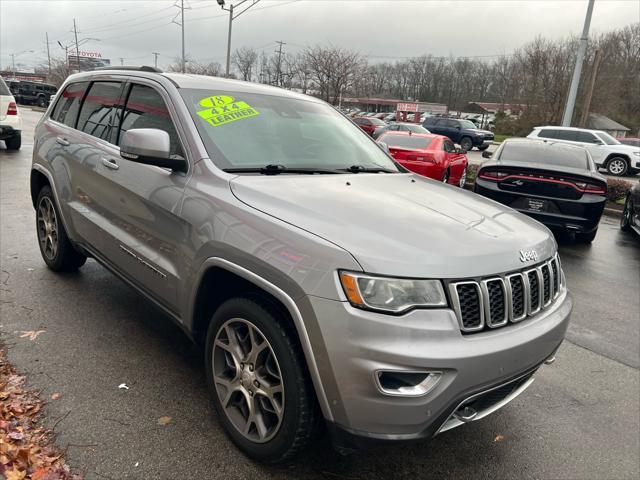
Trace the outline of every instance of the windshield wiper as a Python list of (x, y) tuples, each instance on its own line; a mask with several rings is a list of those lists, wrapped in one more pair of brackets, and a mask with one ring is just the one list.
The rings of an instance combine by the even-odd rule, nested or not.
[(349, 167), (341, 170), (347, 171), (353, 173), (400, 173), (396, 170), (393, 170), (382, 167), (366, 167), (362, 165), (353, 165)]
[(283, 173), (292, 174), (336, 174), (341, 173), (339, 170), (310, 167), (287, 167), (281, 164), (271, 164), (260, 167), (233, 167), (224, 169), (225, 172), (230, 173), (259, 173), (267, 175), (274, 175)]

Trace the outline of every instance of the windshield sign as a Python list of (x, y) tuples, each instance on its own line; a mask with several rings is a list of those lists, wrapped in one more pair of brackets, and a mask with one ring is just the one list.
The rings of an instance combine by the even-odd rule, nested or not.
[(281, 96), (239, 92), (225, 92), (200, 89), (179, 89), (184, 99), (212, 161), (221, 169), (254, 168), (269, 167), (272, 173), (276, 165), (279, 172), (307, 169), (347, 170), (355, 165), (360, 172), (372, 169), (395, 172), (399, 171), (393, 160), (384, 152), (358, 127), (327, 104), (317, 101)]

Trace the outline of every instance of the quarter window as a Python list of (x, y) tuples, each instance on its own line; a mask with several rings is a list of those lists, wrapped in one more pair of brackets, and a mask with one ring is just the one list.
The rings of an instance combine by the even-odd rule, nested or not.
[(145, 128), (159, 129), (168, 133), (170, 138), (170, 154), (173, 156), (179, 156), (184, 157), (183, 151), (174, 125), (171, 119), (170, 114), (163, 99), (159, 93), (151, 87), (144, 85), (134, 84), (131, 88), (124, 111), (120, 131), (119, 142), (122, 138), (123, 133), (130, 129)]
[(78, 120), (77, 129), (96, 137), (111, 142), (113, 133), (117, 130), (119, 120), (115, 113), (122, 86), (121, 82), (94, 82), (91, 86), (82, 106)]
[(75, 127), (77, 117), (80, 105), (89, 82), (80, 82), (78, 83), (73, 83), (68, 85), (59, 97), (51, 116), (52, 119), (73, 128)]
[(450, 153), (455, 153), (455, 145), (449, 140), (445, 140), (443, 143), (443, 148), (445, 152)]

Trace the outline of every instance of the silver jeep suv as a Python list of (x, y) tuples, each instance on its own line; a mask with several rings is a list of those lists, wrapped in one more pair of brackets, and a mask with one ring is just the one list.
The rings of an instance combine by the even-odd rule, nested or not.
[(523, 392), (542, 363), (550, 363), (565, 334), (572, 306), (552, 234), (540, 224), (502, 205), (406, 171), (346, 117), (321, 100), (268, 86), (217, 78), (161, 72), (148, 67), (97, 70), (70, 76), (36, 128), (31, 184), (38, 239), (44, 261), (54, 271), (76, 270), (91, 256), (144, 295), (203, 347), (207, 376), (217, 416), (234, 443), (253, 458), (268, 462), (282, 461), (298, 453), (325, 425), (339, 448), (349, 450), (371, 440), (406, 440), (430, 437), (493, 412)]

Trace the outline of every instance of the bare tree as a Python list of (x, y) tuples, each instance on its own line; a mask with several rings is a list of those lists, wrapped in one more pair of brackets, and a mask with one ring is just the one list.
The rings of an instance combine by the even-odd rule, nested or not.
[[(199, 62), (193, 59), (189, 56), (186, 56), (185, 63), (185, 73), (212, 76), (223, 76), (223, 69), (221, 64), (217, 62)], [(181, 60), (177, 57), (173, 62), (173, 63), (166, 67), (167, 70), (173, 72), (181, 72)]]
[(335, 46), (316, 46), (305, 49), (304, 54), (304, 62), (315, 85), (318, 89), (321, 97), (328, 102), (337, 103), (339, 97), (355, 84), (356, 76), (365, 66), (364, 60), (358, 53)]
[(242, 47), (235, 50), (232, 56), (232, 61), (233, 63), (239, 71), (242, 79), (246, 81), (251, 81), (253, 78), (253, 72), (257, 65), (258, 57), (257, 51), (252, 48)]

